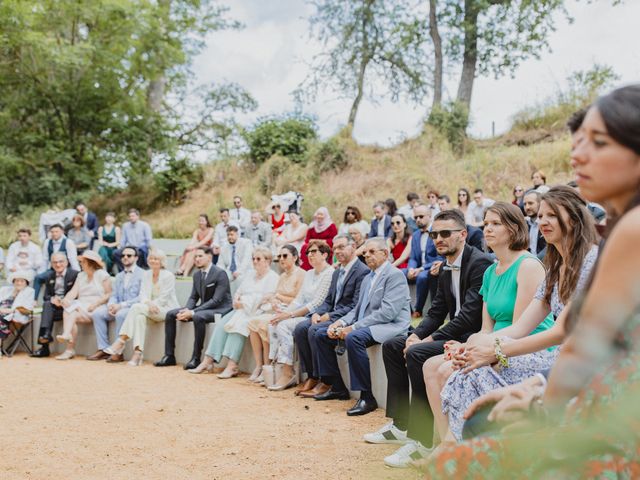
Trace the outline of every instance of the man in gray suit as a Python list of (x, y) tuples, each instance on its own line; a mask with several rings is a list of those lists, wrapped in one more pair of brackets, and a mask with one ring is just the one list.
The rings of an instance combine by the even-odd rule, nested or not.
[(389, 262), (389, 250), (384, 238), (375, 238), (367, 241), (364, 248), (364, 253), (367, 264), (372, 271), (363, 279), (357, 306), (344, 316), (327, 327), (326, 335), (317, 334), (314, 338), (318, 341), (319, 365), (319, 372), (322, 377), (331, 378), (333, 395), (326, 395), (327, 399), (332, 398), (343, 398), (348, 391), (340, 375), (336, 355), (336, 346), (341, 339), (344, 343), (348, 357), (351, 385), (351, 389), (360, 391), (360, 398), (346, 414), (350, 416), (367, 414), (377, 408), (377, 403), (372, 393), (369, 361), (366, 349), (372, 345), (382, 343), (394, 337), (407, 334), (410, 323), (410, 295), (408, 285), (404, 274)]
[(233, 295), (244, 278), (243, 275), (252, 269), (252, 256), (253, 246), (250, 240), (244, 238), (240, 238), (239, 228), (231, 224), (227, 229), (227, 238), (228, 242), (222, 246), (220, 252), (216, 266), (225, 271), (228, 276), (232, 295)]

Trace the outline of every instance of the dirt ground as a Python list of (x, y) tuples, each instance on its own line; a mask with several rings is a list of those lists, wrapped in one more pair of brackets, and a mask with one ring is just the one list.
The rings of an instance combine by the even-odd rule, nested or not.
[(270, 392), (246, 382), (246, 376), (223, 381), (210, 374), (189, 375), (179, 367), (158, 369), (147, 363), (139, 368), (88, 361), (81, 357), (64, 363), (53, 359), (31, 359), (23, 353), (0, 360), (3, 385), (0, 391), (0, 429), (4, 446), (0, 461), (0, 479), (36, 479), (55, 478), (78, 479), (116, 478), (163, 479), (302, 479), (418, 479), (413, 470), (395, 470), (384, 466), (382, 459), (398, 447), (391, 445), (368, 445), (361, 440), (364, 433), (377, 429), (386, 421), (382, 409), (360, 418), (347, 417), (345, 412), (354, 402), (304, 400), (294, 397), (292, 391)]

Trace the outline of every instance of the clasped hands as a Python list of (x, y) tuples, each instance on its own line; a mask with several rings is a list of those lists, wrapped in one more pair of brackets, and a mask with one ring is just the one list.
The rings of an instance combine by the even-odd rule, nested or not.
[(353, 331), (353, 327), (349, 326), (345, 327), (342, 322), (339, 320), (329, 325), (327, 332), (328, 337), (332, 339), (345, 339), (348, 334)]
[(496, 363), (495, 350), (493, 336), (484, 334), (477, 334), (470, 336), (466, 343), (451, 341), (446, 342), (444, 346), (445, 352), (445, 360), (451, 360), (454, 370), (462, 370), (462, 373), (468, 373), (475, 369)]
[(181, 321), (188, 321), (192, 319), (193, 317), (193, 311), (185, 308), (185, 309), (180, 310), (176, 316), (176, 320)]

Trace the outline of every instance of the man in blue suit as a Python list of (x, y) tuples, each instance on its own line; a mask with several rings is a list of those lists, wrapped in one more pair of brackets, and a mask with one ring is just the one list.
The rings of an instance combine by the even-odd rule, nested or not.
[(85, 225), (85, 228), (89, 231), (92, 238), (90, 245), (92, 249), (94, 241), (98, 238), (98, 234), (99, 224), (97, 217), (94, 213), (89, 211), (86, 205), (82, 202), (78, 202), (75, 207), (77, 213), (83, 217)]
[(357, 305), (354, 309), (325, 328), (317, 330), (314, 340), (318, 345), (318, 351), (320, 355), (319, 370), (321, 378), (327, 378), (333, 387), (326, 394), (313, 397), (317, 400), (342, 399), (349, 399), (349, 392), (342, 379), (338, 366), (336, 345), (339, 339), (343, 341), (348, 357), (351, 390), (360, 391), (360, 397), (353, 407), (346, 412), (348, 416), (364, 415), (377, 409), (377, 402), (372, 393), (369, 359), (367, 353), (367, 348), (407, 333), (411, 321), (409, 288), (403, 273), (388, 262), (390, 254), (386, 241), (380, 238), (367, 240), (364, 247), (364, 255), (371, 272), (363, 279)]
[(120, 362), (124, 359), (122, 354), (109, 354), (106, 350), (110, 345), (108, 330), (108, 323), (115, 320), (116, 324), (115, 331), (117, 335), (131, 306), (139, 301), (140, 289), (144, 270), (137, 266), (138, 254), (136, 247), (127, 246), (122, 251), (122, 262), (124, 269), (116, 276), (112, 294), (107, 304), (99, 307), (92, 313), (92, 318), (97, 340), (98, 350), (86, 359), (91, 360), (99, 360), (106, 359), (110, 362)]
[(383, 202), (377, 202), (373, 207), (374, 217), (371, 223), (371, 227), (368, 238), (382, 237), (387, 238), (391, 235), (391, 217), (385, 213)]
[(414, 216), (418, 230), (412, 234), (411, 253), (408, 264), (408, 268), (406, 272), (408, 280), (416, 282), (416, 303), (414, 307), (414, 316), (420, 317), (430, 291), (434, 297), (437, 286), (437, 278), (429, 273), (434, 262), (445, 260), (439, 256), (433, 242), (428, 235), (429, 228), (431, 221), (431, 215), (429, 207), (424, 205), (420, 205), (414, 209)]

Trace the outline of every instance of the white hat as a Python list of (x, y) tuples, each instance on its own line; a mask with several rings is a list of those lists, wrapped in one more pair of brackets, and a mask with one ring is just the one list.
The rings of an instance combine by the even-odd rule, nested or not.
[(92, 261), (97, 264), (101, 268), (105, 268), (104, 263), (102, 259), (99, 254), (92, 250), (86, 250), (77, 258), (84, 258), (88, 260)]
[(28, 284), (32, 284), (33, 280), (33, 273), (29, 271), (24, 270), (20, 270), (11, 273), (8, 278), (8, 282), (12, 283), (17, 279), (24, 279)]

